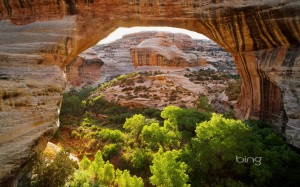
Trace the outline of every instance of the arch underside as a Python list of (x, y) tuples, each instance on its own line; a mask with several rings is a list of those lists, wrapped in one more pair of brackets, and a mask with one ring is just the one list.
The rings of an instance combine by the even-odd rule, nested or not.
[(238, 104), (238, 115), (243, 119), (251, 118), (262, 119), (270, 122), (276, 131), (284, 135), (289, 143), (300, 148), (300, 45), (300, 2), (295, 0), (254, 1), (246, 0), (236, 4), (225, 1), (212, 2), (208, 0), (196, 1), (178, 1), (138, 0), (124, 1), (120, 0), (108, 1), (95, 0), (91, 1), (42, 1), (37, 0), (16, 2), (7, 0), (0, 3), (0, 119), (0, 164), (2, 168), (0, 174), (1, 181), (17, 181), (21, 176), (20, 167), (30, 159), (35, 152), (44, 146), (50, 136), (58, 126), (58, 114), (65, 85), (64, 69), (79, 53), (94, 45), (118, 27), (143, 26), (169, 26), (187, 29), (204, 34), (219, 44), (223, 48), (232, 53), (242, 80), (242, 91)]

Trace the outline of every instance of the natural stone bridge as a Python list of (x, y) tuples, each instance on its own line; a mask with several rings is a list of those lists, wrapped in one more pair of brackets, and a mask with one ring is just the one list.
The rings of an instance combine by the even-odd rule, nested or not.
[(65, 86), (64, 71), (66, 66), (76, 55), (95, 44), (118, 27), (141, 26), (169, 26), (183, 28), (201, 33), (212, 39), (225, 49), (233, 54), (237, 67), (242, 79), (242, 88), (241, 97), (238, 103), (239, 115), (245, 118), (258, 118), (270, 121), (278, 132), (283, 134), (289, 143), (300, 148), (300, 42), (300, 0), (235, 0), (229, 1), (221, 0), (76, 0), (4, 0), (0, 2), (0, 167), (0, 186), (16, 186), (26, 169), (30, 159), (39, 149), (43, 148), (48, 139), (59, 125), (58, 116), (63, 91)]

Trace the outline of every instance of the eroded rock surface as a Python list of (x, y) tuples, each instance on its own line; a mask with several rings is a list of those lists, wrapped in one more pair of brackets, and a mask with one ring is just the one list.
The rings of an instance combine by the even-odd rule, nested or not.
[(198, 59), (196, 55), (188, 54), (183, 53), (172, 41), (167, 34), (163, 33), (159, 33), (153, 38), (149, 39), (142, 42), (136, 47), (130, 49), (132, 60), (135, 67), (140, 66), (174, 66), (178, 67), (182, 66), (184, 67), (197, 66), (201, 65), (200, 61), (205, 64), (205, 59)]
[[(0, 137), (7, 137), (1, 139), (1, 172), (0, 176), (1, 186), (17, 186), (18, 168), (29, 160), (39, 146), (45, 147), (36, 141), (47, 137), (42, 135), (56, 128), (61, 94), (64, 88), (63, 69), (81, 52), (94, 45), (116, 28), (122, 26), (159, 26), (163, 25), (183, 28), (202, 33), (209, 37), (233, 55), (242, 79), (242, 93), (239, 105), (241, 115), (245, 117), (254, 117), (266, 120), (276, 120), (275, 129), (280, 129), (282, 134), (286, 137), (288, 142), (300, 148), (299, 90), (300, 80), (299, 76), (300, 62), (299, 54), (300, 32), (300, 2), (296, 0), (265, 0), (255, 1), (251, 0), (217, 1), (206, 0), (200, 1), (161, 1), (135, 0), (125, 1), (121, 0), (107, 1), (99, 0), (57, 1), (43, 0), (23, 1), (5, 0), (0, 3), (0, 58), (1, 84), (0, 93), (1, 112)], [(33, 89), (28, 89), (26, 85), (31, 82), (35, 82)]]
[[(103, 63), (98, 74), (93, 74), (94, 80), (91, 84), (91, 79), (83, 79), (79, 77), (79, 62), (73, 62), (68, 65), (66, 69), (67, 85), (67, 89), (72, 87), (76, 88), (88, 85), (97, 85), (105, 81), (109, 81), (112, 78), (120, 75), (142, 70), (154, 71), (162, 68), (167, 69), (176, 69), (176, 66), (157, 67), (151, 66), (145, 67), (137, 66), (139, 67), (134, 67), (130, 53), (130, 49), (138, 46), (138, 45), (146, 40), (155, 38), (156, 35), (162, 32), (149, 31), (147, 32), (142, 32), (125, 35), (122, 38), (107, 44), (98, 44), (90, 48), (79, 55), (80, 67), (83, 68), (86, 66), (90, 67), (91, 62), (88, 61), (99, 58)], [(219, 71), (224, 71), (233, 74), (237, 74), (236, 66), (230, 53), (226, 52), (214, 42), (210, 40), (196, 40), (185, 34), (175, 33), (163, 32), (171, 40), (184, 56), (191, 56), (195, 59), (197, 58), (196, 64), (205, 68), (215, 68)], [(191, 65), (190, 63), (184, 66), (184, 63), (179, 63), (177, 67), (183, 68)], [(81, 62), (84, 57), (86, 60)]]
[(97, 53), (91, 49), (88, 49), (84, 55), (80, 55), (73, 60), (67, 67), (66, 80), (70, 83), (72, 87), (77, 87), (81, 85), (86, 85), (86, 84), (90, 85), (94, 83), (98, 80), (101, 75), (101, 68), (104, 64), (102, 60), (98, 58)]

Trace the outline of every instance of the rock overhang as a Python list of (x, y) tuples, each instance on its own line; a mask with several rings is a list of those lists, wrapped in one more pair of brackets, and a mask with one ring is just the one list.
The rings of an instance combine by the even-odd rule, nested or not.
[[(286, 136), (287, 141), (300, 148), (300, 121), (299, 116), (300, 106), (299, 102), (300, 93), (299, 89), (300, 81), (299, 73), (300, 55), (299, 51), (300, 35), (300, 2), (296, 0), (228, 1), (215, 1), (205, 0), (200, 2), (192, 1), (174, 1), (166, 2), (142, 0), (125, 2), (121, 0), (107, 1), (96, 0), (92, 1), (52, 1), (48, 0), (20, 1), (19, 2), (7, 0), (0, 3), (0, 37), (1, 45), (0, 64), (1, 70), (0, 89), (2, 97), (0, 99), (2, 120), (0, 124), (0, 128), (9, 128), (12, 132), (27, 125), (36, 127), (26, 133), (22, 133), (18, 136), (1, 142), (2, 147), (9, 142), (12, 148), (17, 145), (30, 134), (33, 142), (42, 139), (41, 132), (53, 131), (57, 126), (57, 113), (62, 98), (61, 94), (64, 87), (63, 69), (81, 52), (93, 45), (113, 31), (116, 27), (125, 26), (145, 26), (162, 25), (183, 28), (201, 33), (212, 39), (225, 49), (233, 54), (239, 72), (242, 79), (242, 90), (241, 99), (238, 103), (240, 110), (240, 115), (245, 118), (252, 117), (275, 121), (275, 129), (280, 129), (281, 133)], [(6, 157), (1, 158), (3, 167), (8, 169), (4, 172), (15, 171), (34, 154), (33, 148), (22, 151), (16, 150), (10, 154), (24, 159), (14, 166), (10, 164), (13, 158), (5, 156), (8, 152), (4, 151), (1, 155)], [(26, 33), (21, 29), (35, 25)], [(10, 21), (10, 29), (2, 26)], [(28, 115), (33, 111), (37, 115)], [(20, 44), (21, 37), (25, 42)], [(23, 146), (29, 147), (31, 142)], [(19, 113), (21, 117), (16, 117)], [(1, 177), (3, 182), (5, 177)]]

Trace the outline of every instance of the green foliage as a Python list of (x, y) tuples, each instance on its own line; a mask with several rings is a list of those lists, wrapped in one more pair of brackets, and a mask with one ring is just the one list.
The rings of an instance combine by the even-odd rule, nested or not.
[(201, 166), (201, 169), (204, 174), (210, 174), (212, 177), (212, 173), (217, 177), (222, 177), (222, 173), (231, 172), (226, 170), (229, 164), (231, 165), (233, 170), (236, 170), (236, 174), (241, 174), (245, 168), (239, 168), (240, 166), (235, 161), (235, 155), (249, 155), (247, 148), (247, 138), (249, 138), (251, 133), (250, 129), (239, 120), (227, 119), (223, 118), (222, 115), (218, 115), (214, 114), (210, 121), (202, 122), (196, 129), (196, 138), (193, 138), (192, 145), (195, 150), (201, 150), (201, 152), (196, 155), (197, 160)]
[(104, 99), (104, 95), (102, 94), (99, 95), (93, 98), (91, 98), (88, 100), (88, 104), (89, 108), (92, 112), (97, 113), (98, 111), (102, 111), (102, 109), (110, 108), (113, 105)]
[(95, 181), (97, 183), (101, 176), (102, 169), (104, 165), (104, 160), (103, 160), (101, 151), (98, 151), (95, 155), (94, 159), (91, 163), (88, 169), (90, 175)]
[(104, 183), (104, 178), (103, 174), (104, 170), (103, 170), (105, 163), (102, 158), (102, 154), (99, 150), (95, 155), (95, 159), (91, 162), (87, 157), (85, 157), (80, 161), (79, 165), (79, 169), (75, 174), (71, 183), (70, 184), (71, 187), (79, 187), (83, 186), (90, 187), (100, 185)]
[[(180, 151), (180, 159), (188, 164), (189, 168), (189, 175), (192, 186), (204, 185), (217, 186), (281, 186), (292, 186), (299, 182), (299, 155), (290, 150), (281, 137), (276, 134), (269, 128), (263, 128), (261, 123), (252, 124), (247, 122), (247, 125), (239, 120), (226, 119), (220, 115), (214, 114), (209, 122), (203, 122), (197, 126), (196, 133), (196, 137), (192, 139), (192, 143)], [(236, 160), (236, 156), (241, 157), (261, 157), (262, 161), (239, 163)]]
[(71, 187), (84, 187), (107, 186), (113, 186), (115, 185), (124, 187), (128, 186), (131, 187), (140, 186), (144, 186), (142, 179), (135, 176), (131, 177), (129, 171), (125, 171), (123, 172), (119, 170), (115, 171), (113, 165), (107, 161), (106, 164), (103, 160), (102, 155), (100, 151), (98, 151), (95, 156), (94, 160), (91, 162), (86, 156), (81, 160), (79, 164), (79, 170), (76, 171), (70, 184)]
[(134, 176), (132, 177), (131, 178), (130, 173), (128, 170), (120, 171), (122, 170), (117, 170), (116, 172), (116, 176), (115, 183), (117, 186), (124, 187), (144, 187), (144, 183), (142, 179), (142, 178)]
[(92, 119), (88, 117), (85, 117), (81, 123), (81, 124), (79, 125), (84, 126), (90, 127), (97, 123), (96, 120)]
[(79, 162), (79, 169), (83, 170), (87, 170), (91, 164), (91, 161), (84, 155), (83, 159)]
[(150, 178), (150, 180), (151, 184), (160, 187), (166, 187), (164, 186), (173, 187), (182, 187), (189, 186), (191, 185), (187, 184), (188, 179), (188, 175), (186, 174), (187, 166), (184, 162), (177, 161), (177, 155), (178, 155), (177, 151), (168, 151), (164, 153), (158, 153), (154, 155), (153, 164), (150, 168), (152, 174), (153, 174)]
[(109, 145), (105, 145), (103, 149), (103, 158), (106, 160), (110, 159), (110, 158), (118, 153), (120, 149), (120, 145), (116, 144), (107, 144)]
[(146, 149), (136, 148), (134, 152), (131, 161), (131, 165), (132, 163), (133, 168), (140, 170), (145, 170), (149, 169), (150, 163), (151, 165), (152, 157), (152, 153), (148, 150)]
[(132, 115), (133, 114), (129, 113), (125, 112), (127, 113), (121, 113), (117, 115), (110, 115), (108, 119), (109, 122), (119, 124), (123, 124), (126, 120), (128, 118), (132, 116)]
[(210, 119), (211, 115), (207, 113), (201, 113), (196, 110), (190, 109), (181, 108), (174, 106), (167, 106), (161, 113), (161, 117), (165, 120), (164, 123), (164, 127), (165, 125), (166, 129), (173, 130), (177, 130), (177, 129), (181, 131), (185, 130), (190, 132), (194, 134), (194, 132), (196, 128), (196, 124)]
[(73, 115), (82, 115), (85, 109), (85, 99), (87, 99), (87, 98), (94, 89), (95, 88), (89, 87), (85, 87), (81, 89), (77, 91), (77, 90), (72, 89), (68, 92), (63, 94), (63, 100), (61, 108), (61, 114), (64, 115), (72, 114)]
[(175, 146), (179, 144), (180, 137), (179, 137), (178, 133), (177, 133), (173, 131), (168, 131), (165, 127), (161, 127), (158, 123), (152, 123), (152, 124), (148, 126), (144, 126), (143, 130), (142, 131), (142, 138), (145, 143), (153, 150), (158, 150), (160, 146), (164, 150), (171, 149)]
[(121, 75), (108, 82), (101, 84), (101, 86), (97, 88), (96, 92), (99, 92), (104, 90), (115, 85), (120, 83), (125, 82), (129, 79), (137, 75), (135, 74), (137, 73), (129, 73), (131, 74)]
[(71, 113), (75, 113), (77, 114), (81, 112), (81, 107), (80, 109), (81, 103), (81, 102), (78, 96), (73, 95), (69, 96), (65, 94), (64, 93), (63, 100), (63, 105), (61, 109), (61, 113), (64, 114)]
[(148, 108), (144, 110), (144, 115), (146, 115), (148, 117), (158, 119), (158, 120), (161, 119), (161, 111), (158, 109), (152, 108)]
[(142, 137), (143, 141), (144, 141), (148, 144), (151, 149), (158, 150), (159, 146), (160, 145), (165, 151), (166, 149), (165, 144), (167, 140), (166, 133), (166, 131), (164, 127), (160, 127), (158, 123), (153, 123), (149, 126), (144, 126), (143, 130), (142, 131)]
[(111, 186), (113, 183), (115, 179), (115, 174), (114, 167), (111, 163), (107, 162), (106, 162), (103, 168), (103, 184), (106, 186)]
[(60, 151), (53, 160), (48, 158), (46, 158), (43, 156), (34, 164), (33, 171), (33, 176), (31, 184), (34, 187), (57, 187), (64, 186), (69, 176), (72, 175), (75, 170), (76, 164), (74, 161), (69, 158), (69, 152), (64, 151)]
[(79, 139), (83, 138), (84, 134), (82, 134), (79, 132), (75, 130), (72, 130), (71, 135), (72, 138), (79, 138)]
[(91, 181), (89, 173), (85, 170), (80, 170), (78, 171), (74, 174), (72, 182), (70, 184), (71, 187), (92, 187), (92, 181)]
[[(239, 186), (298, 186), (300, 178), (300, 157), (286, 144), (284, 139), (276, 134), (261, 121), (248, 121), (244, 123), (238, 120), (224, 118), (233, 118), (232, 114), (228, 113), (224, 117), (194, 110), (172, 106), (168, 106), (162, 111), (155, 109), (129, 109), (106, 101), (103, 96), (96, 93), (87, 100), (90, 90), (72, 90), (64, 95), (67, 99), (63, 104), (61, 119), (63, 124), (81, 124), (78, 128), (72, 132), (72, 136), (82, 138), (90, 142), (97, 141), (97, 147), (105, 145), (102, 152), (98, 151), (92, 162), (85, 155), (79, 164), (79, 168), (73, 176), (70, 186), (86, 187), (103, 186), (144, 186), (143, 180), (135, 176), (130, 176), (130, 172), (137, 174), (145, 179), (146, 186), (190, 186)], [(60, 170), (54, 174), (49, 174), (55, 168), (48, 162), (36, 172), (45, 170), (39, 180), (36, 174), (32, 185), (52, 186), (58, 184), (55, 179), (51, 185), (39, 182), (45, 180), (49, 180), (59, 174), (58, 178), (68, 178), (64, 173), (60, 175)], [(126, 89), (135, 82), (127, 76), (121, 76), (113, 81), (103, 85), (99, 90), (107, 88), (114, 84), (120, 84)], [(211, 71), (198, 73), (196, 79), (211, 79), (210, 74), (214, 75), (213, 79), (233, 78)], [(262, 157), (261, 165), (257, 165), (251, 162), (245, 163), (236, 163), (236, 156), (247, 157)], [(198, 107), (199, 111), (213, 111), (206, 97), (199, 97)], [(228, 90), (233, 92), (232, 96), (239, 93), (235, 88), (240, 87), (235, 85)], [(119, 128), (122, 123), (126, 132), (111, 129)], [(114, 155), (114, 166), (106, 160), (110, 159)], [(135, 91), (139, 91), (143, 87), (136, 87)], [(189, 72), (189, 78), (196, 78)], [(171, 96), (177, 97), (175, 91)], [(131, 170), (120, 171), (119, 168)], [(105, 115), (102, 119), (99, 113)], [(119, 169), (115, 172), (114, 167)], [(47, 169), (46, 165), (51, 167)]]
[(287, 144), (282, 137), (278, 136), (272, 129), (266, 128), (267, 126), (264, 122), (260, 121), (253, 121), (249, 120), (251, 121), (246, 121), (246, 124), (251, 127), (253, 134), (250, 139), (252, 143), (250, 148), (254, 154), (263, 156), (263, 162), (259, 169), (252, 167), (250, 169), (250, 175), (253, 179), (255, 183), (260, 186), (268, 185), (277, 186), (294, 186), (300, 182), (300, 155), (293, 151)]
[(200, 96), (197, 104), (197, 108), (202, 111), (205, 112), (212, 112), (213, 110), (212, 106), (209, 104), (209, 101), (207, 97), (205, 96)]
[(154, 122), (156, 122), (156, 120), (150, 119), (145, 118), (142, 114), (135, 114), (133, 117), (129, 118), (126, 119), (126, 121), (123, 126), (124, 129), (128, 130), (131, 137), (135, 137), (135, 139), (137, 143), (140, 143), (140, 135), (144, 126), (149, 125)]
[(123, 133), (119, 130), (104, 129), (102, 130), (101, 131), (97, 133), (97, 137), (101, 139), (101, 140), (106, 142), (107, 141), (113, 143), (123, 142), (124, 141), (124, 137)]

